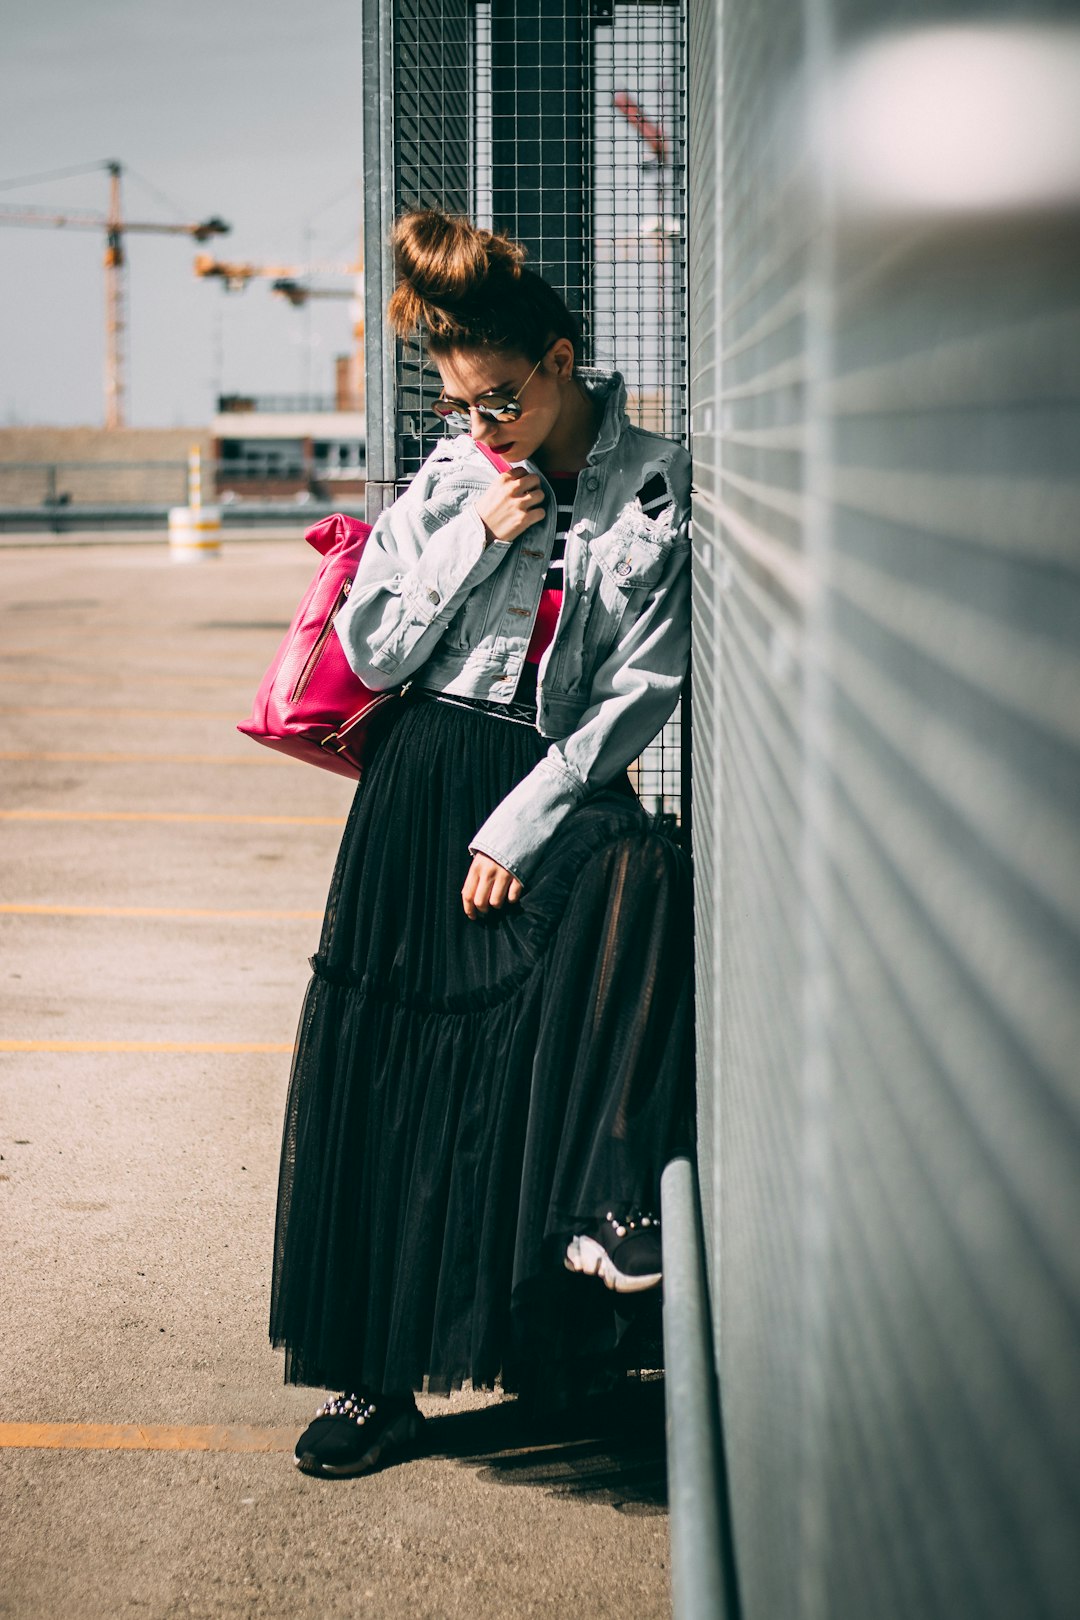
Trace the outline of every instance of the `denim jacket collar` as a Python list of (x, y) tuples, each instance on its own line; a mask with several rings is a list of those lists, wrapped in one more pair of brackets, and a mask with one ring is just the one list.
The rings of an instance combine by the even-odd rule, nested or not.
[(620, 372), (584, 367), (578, 369), (577, 376), (591, 398), (604, 401), (604, 412), (597, 438), (587, 456), (587, 462), (592, 465), (615, 447), (628, 424), (625, 382)]

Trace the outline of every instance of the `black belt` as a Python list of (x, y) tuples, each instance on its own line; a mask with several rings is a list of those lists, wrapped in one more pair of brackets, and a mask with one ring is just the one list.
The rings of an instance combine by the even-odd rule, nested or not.
[(536, 728), (537, 711), (534, 704), (513, 700), (508, 704), (501, 704), (485, 700), (468, 698), (420, 687), (414, 687), (415, 696), (447, 703), (491, 716)]

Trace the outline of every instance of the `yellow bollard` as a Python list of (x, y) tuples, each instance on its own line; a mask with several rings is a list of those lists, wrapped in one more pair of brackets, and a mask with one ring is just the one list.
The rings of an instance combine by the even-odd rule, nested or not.
[(196, 445), (190, 449), (188, 468), (189, 502), (188, 506), (171, 508), (168, 516), (170, 553), (174, 561), (181, 562), (201, 561), (221, 554), (221, 510), (219, 506), (203, 506), (201, 498), (201, 449)]
[(189, 451), (188, 465), (189, 505), (193, 510), (198, 510), (201, 506), (201, 448), (197, 445), (192, 445)]

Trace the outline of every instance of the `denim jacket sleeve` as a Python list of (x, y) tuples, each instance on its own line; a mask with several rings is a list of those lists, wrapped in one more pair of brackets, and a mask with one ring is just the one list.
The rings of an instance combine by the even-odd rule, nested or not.
[(497, 567), (512, 547), (499, 541), (488, 542), (484, 525), (471, 503), (483, 486), (478, 483), (471, 489), (451, 488), (437, 476), (435, 451), (402, 495), (378, 518), (365, 545), (348, 601), (336, 618), (335, 629), (351, 667), (372, 690), (385, 689), (405, 681), (426, 661), (470, 591)]
[(678, 528), (665, 568), (640, 610), (593, 676), (589, 704), (571, 734), (553, 743), (544, 757), (502, 800), (475, 835), (469, 850), (487, 855), (526, 883), (558, 825), (580, 802), (622, 772), (658, 734), (675, 709), (688, 664), (690, 639), (690, 549), (685, 518)]

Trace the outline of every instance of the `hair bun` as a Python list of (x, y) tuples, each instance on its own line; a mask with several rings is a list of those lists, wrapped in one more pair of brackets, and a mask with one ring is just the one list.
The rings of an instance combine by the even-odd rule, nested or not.
[(492, 277), (519, 278), (526, 251), (510, 238), (475, 226), (464, 218), (433, 210), (408, 212), (395, 222), (391, 237), (399, 280), (388, 309), (391, 324), (403, 335), (421, 323), (434, 333), (455, 326), (452, 312), (467, 306), (488, 289)]

